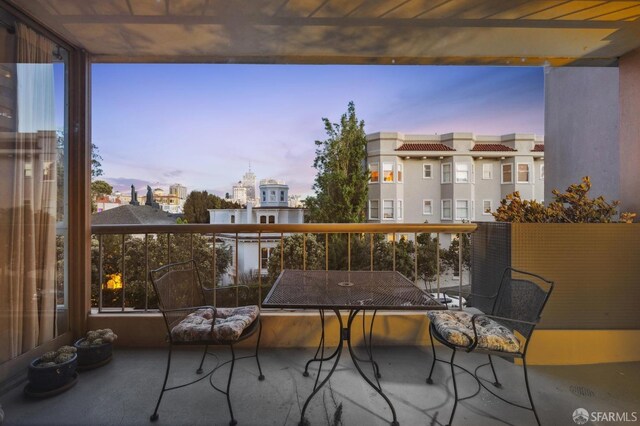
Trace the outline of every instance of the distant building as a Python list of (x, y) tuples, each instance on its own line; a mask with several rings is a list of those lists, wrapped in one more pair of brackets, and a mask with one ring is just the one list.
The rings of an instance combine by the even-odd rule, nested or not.
[(288, 199), (288, 203), (289, 207), (301, 208), (305, 207), (304, 206), (303, 200), (302, 200), (300, 195), (289, 195)]
[(177, 183), (172, 185), (171, 185), (169, 189), (169, 194), (172, 195), (176, 195), (181, 200), (186, 200), (188, 194), (187, 189), (187, 187)]
[(176, 215), (170, 214), (162, 210), (156, 209), (150, 206), (141, 205), (137, 206), (126, 204), (114, 208), (93, 214), (91, 218), (91, 223), (95, 225), (106, 224), (147, 224), (162, 225), (175, 224), (177, 219), (181, 215)]
[(260, 195), (260, 207), (288, 207), (289, 200), (288, 193), (289, 188), (284, 181), (272, 179), (264, 179), (260, 181), (259, 191)]
[(232, 197), (231, 201), (244, 205), (248, 203), (253, 203), (254, 206), (260, 203), (256, 199), (256, 176), (249, 167), (249, 171), (244, 174), (242, 178), (237, 184), (232, 186)]
[[(286, 201), (281, 205), (253, 207), (251, 203), (247, 204), (246, 208), (232, 209), (209, 209), (210, 224), (295, 224), (304, 223), (304, 209), (298, 208), (289, 208)], [(258, 234), (243, 234), (238, 237), (237, 271), (239, 275), (244, 275), (248, 277), (254, 277), (258, 274), (267, 275), (268, 260), (274, 249), (280, 242), (281, 233), (262, 233), (260, 241), (260, 253), (258, 253)], [(222, 282), (228, 284), (234, 282), (236, 267), (235, 238), (235, 234), (219, 234), (219, 238), (225, 246), (230, 247), (232, 251), (232, 262)]]
[(452, 133), (440, 135), (405, 135), (401, 133), (375, 133), (367, 136), (367, 160), (371, 176), (368, 189), (368, 222), (431, 223), (460, 223), (464, 221), (494, 221), (491, 212), (495, 211), (504, 197), (518, 190), (523, 199), (533, 199), (542, 202), (544, 194), (544, 141), (542, 137), (529, 134), (511, 134), (499, 136), (481, 136), (470, 133)]

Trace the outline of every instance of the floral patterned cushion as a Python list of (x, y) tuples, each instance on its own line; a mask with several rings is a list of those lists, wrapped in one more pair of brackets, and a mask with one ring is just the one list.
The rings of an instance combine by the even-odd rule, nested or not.
[(212, 330), (213, 312), (211, 308), (198, 309), (197, 311), (191, 313), (179, 323), (171, 330), (171, 336), (173, 341), (181, 342), (213, 340), (216, 341), (233, 341), (238, 339), (244, 330), (252, 324), (259, 315), (259, 306), (252, 305), (235, 308), (217, 308), (216, 313), (215, 324)]
[[(446, 311), (434, 311), (428, 312), (428, 316), (437, 331), (445, 340), (454, 345), (459, 346), (468, 346), (474, 341), (474, 334), (472, 322), (472, 313), (461, 311), (448, 310)], [(513, 353), (517, 353), (520, 348), (520, 343), (512, 331), (488, 317), (477, 317), (475, 322), (478, 335), (478, 348)]]

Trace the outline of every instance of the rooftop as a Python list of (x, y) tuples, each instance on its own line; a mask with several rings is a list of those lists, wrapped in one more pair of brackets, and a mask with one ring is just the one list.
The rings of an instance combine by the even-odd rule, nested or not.
[(143, 205), (137, 206), (128, 204), (93, 214), (91, 218), (91, 223), (95, 225), (120, 224), (145, 224), (152, 225), (175, 224), (178, 216), (166, 212), (149, 206)]
[(438, 143), (405, 143), (395, 150), (397, 151), (454, 151), (456, 150), (444, 144)]
[(499, 144), (487, 144), (484, 143), (480, 144), (475, 144), (471, 150), (476, 152), (480, 151), (485, 152), (500, 152), (507, 151), (511, 152), (516, 150), (512, 148), (505, 145)]

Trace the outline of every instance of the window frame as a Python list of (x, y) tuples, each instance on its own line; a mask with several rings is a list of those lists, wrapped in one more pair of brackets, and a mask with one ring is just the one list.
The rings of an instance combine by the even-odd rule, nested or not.
[[(471, 216), (471, 204), (470, 200), (466, 199), (456, 199), (455, 202), (455, 215), (454, 213), (455, 220), (461, 221), (464, 220), (470, 220)], [(467, 211), (466, 217), (462, 217), (458, 216), (458, 203), (462, 203), (462, 202), (466, 203), (466, 213)]]
[[(452, 219), (453, 213), (452, 211), (453, 207), (453, 200), (451, 199), (442, 199), (441, 202), (441, 220), (454, 220)], [(445, 202), (449, 202), (449, 211), (450, 216), (445, 216)]]
[[(379, 199), (370, 199), (368, 205), (368, 216), (369, 220), (379, 220), (380, 218), (380, 206)], [(371, 214), (371, 210), (372, 212), (371, 206), (372, 202), (378, 203), (376, 208), (377, 212), (377, 214), (374, 218)]]
[[(382, 220), (394, 220), (396, 219), (396, 215), (394, 201), (393, 199), (383, 199), (382, 206)], [(391, 216), (389, 217), (385, 217), (386, 213), (385, 212), (385, 203), (388, 203), (387, 202), (391, 203)]]
[[(482, 173), (482, 179), (485, 180), (492, 180), (493, 178), (493, 164), (491, 163), (483, 163), (482, 168), (483, 168)], [(488, 176), (490, 177), (486, 177), (487, 173), (488, 170)]]
[[(452, 162), (447, 162), (449, 163), (442, 163), (441, 166), (441, 184), (451, 184), (452, 182), (452, 177), (453, 169)], [(449, 179), (445, 181), (445, 167), (448, 167), (449, 171), (448, 173)]]
[[(433, 179), (433, 168), (431, 163), (422, 163), (422, 178), (425, 179)], [(425, 173), (427, 167), (428, 167), (429, 173), (429, 174), (427, 177)]]
[[(482, 214), (485, 215), (491, 216), (493, 214), (491, 213), (493, 208), (492, 204), (493, 204), (491, 199), (483, 199), (482, 202), (483, 202), (482, 209)], [(489, 204), (489, 212), (486, 212), (485, 205), (486, 202), (490, 203)]]
[[(369, 183), (379, 183), (380, 181), (380, 169), (379, 162), (373, 162), (375, 163), (370, 163), (368, 164), (369, 170)], [(375, 180), (373, 179), (374, 167), (375, 164), (375, 174), (376, 172)]]
[[(532, 179), (531, 180), (532, 176), (530, 163), (517, 163), (517, 168), (516, 166), (517, 172), (516, 179), (516, 183), (531, 183)], [(526, 166), (527, 168), (527, 179), (526, 181), (522, 180), (520, 180), (520, 166)]]
[[(455, 164), (455, 183), (472, 183), (471, 176), (471, 170), (472, 168), (470, 163), (462, 162)], [(457, 169), (462, 166), (463, 166), (467, 168), (466, 173), (466, 180), (460, 180), (458, 177), (459, 170)]]
[[(387, 184), (391, 183), (395, 183), (394, 179), (395, 175), (394, 176), (395, 171), (394, 164), (393, 162), (383, 162), (382, 165), (382, 183), (386, 183)], [(391, 180), (387, 180), (386, 177), (385, 165), (390, 165), (390, 171), (389, 169)]]
[(397, 199), (396, 202), (396, 213), (397, 219), (403, 219), (403, 200), (401, 199)]
[(540, 167), (540, 174), (539, 178), (540, 180), (544, 180), (544, 164), (541, 164)]
[[(501, 184), (512, 184), (513, 182), (513, 163), (503, 163), (505, 164), (501, 164)], [(508, 181), (504, 180), (505, 168), (505, 167), (509, 167), (510, 169), (510, 176), (512, 178)]]
[[(433, 199), (423, 199), (423, 210), (422, 208), (423, 213), (421, 214), (426, 215), (433, 215)], [(427, 214), (425, 211), (425, 202), (429, 202), (429, 211)]]
[(403, 170), (404, 172), (403, 164), (401, 163), (397, 163), (396, 166), (396, 182), (399, 183), (403, 183)]

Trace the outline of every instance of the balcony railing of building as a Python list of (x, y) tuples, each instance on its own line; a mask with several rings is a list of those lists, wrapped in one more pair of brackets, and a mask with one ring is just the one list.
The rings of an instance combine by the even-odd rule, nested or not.
[[(440, 293), (441, 278), (446, 269), (454, 269), (459, 277), (458, 284), (461, 290), (463, 282), (462, 273), (468, 261), (465, 255), (465, 245), (468, 250), (468, 234), (477, 229), (475, 224), (179, 224), (171, 225), (92, 225), (92, 308), (99, 313), (155, 312), (157, 307), (154, 291), (148, 278), (150, 271), (163, 265), (194, 258), (198, 265), (203, 285), (211, 290), (212, 303), (217, 306), (259, 305), (282, 269), (320, 270), (398, 270), (421, 287)], [(448, 244), (456, 239), (458, 244)], [(449, 250), (441, 249), (449, 245)]]

